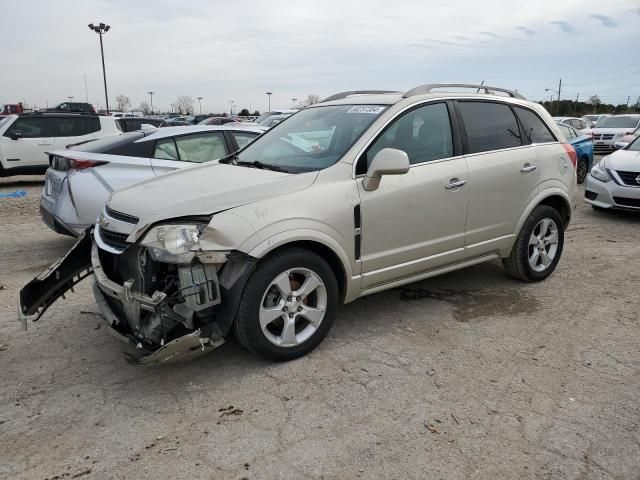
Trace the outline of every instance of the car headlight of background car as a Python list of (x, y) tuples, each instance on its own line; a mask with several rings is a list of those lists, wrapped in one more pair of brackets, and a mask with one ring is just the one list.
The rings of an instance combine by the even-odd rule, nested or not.
[(607, 182), (611, 181), (611, 178), (603, 165), (602, 166), (603, 162), (600, 162), (592, 168), (591, 172), (591, 176), (598, 180), (606, 183)]
[(188, 263), (194, 258), (195, 254), (191, 250), (198, 245), (201, 232), (204, 226), (194, 225), (161, 225), (153, 228), (146, 234), (141, 242), (141, 245), (147, 247), (150, 255), (155, 260), (160, 262), (178, 264)]

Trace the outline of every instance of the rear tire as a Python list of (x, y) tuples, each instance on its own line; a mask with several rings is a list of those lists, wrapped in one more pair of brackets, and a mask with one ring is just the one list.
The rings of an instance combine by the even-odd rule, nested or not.
[(584, 183), (585, 180), (588, 173), (588, 166), (589, 164), (588, 159), (584, 158), (578, 160), (577, 168), (576, 171), (577, 179), (577, 183), (580, 184)]
[(509, 257), (503, 260), (503, 265), (508, 274), (517, 279), (528, 282), (536, 282), (546, 279), (555, 269), (561, 257), (564, 241), (564, 226), (561, 216), (554, 208), (544, 205), (539, 205), (531, 213), (523, 225), (514, 245)]
[(325, 260), (313, 252), (299, 248), (292, 248), (273, 253), (260, 262), (246, 284), (239, 307), (235, 325), (236, 336), (242, 345), (253, 353), (274, 361), (288, 361), (309, 353), (321, 342), (330, 329), (335, 318), (339, 301), (338, 285), (334, 273)]

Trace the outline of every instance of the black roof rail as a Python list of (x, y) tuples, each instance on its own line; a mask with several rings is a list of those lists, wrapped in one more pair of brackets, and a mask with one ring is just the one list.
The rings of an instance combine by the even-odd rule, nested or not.
[(36, 111), (32, 112), (24, 112), (19, 114), (20, 116), (41, 115), (65, 115), (74, 116), (78, 115), (93, 116), (99, 116), (99, 114), (94, 112), (73, 112), (51, 111)]
[(356, 91), (346, 91), (334, 94), (324, 99), (319, 102), (320, 103), (342, 99), (354, 95), (375, 94), (402, 93), (398, 91), (388, 90), (358, 90)]
[(403, 98), (419, 95), (433, 93), (433, 90), (441, 88), (461, 88), (476, 89), (478, 94), (482, 89), (486, 95), (496, 94), (493, 92), (500, 92), (505, 93), (512, 98), (516, 98), (526, 100), (526, 98), (517, 92), (512, 90), (484, 85), (468, 84), (460, 84), (452, 83), (450, 84), (427, 84), (418, 86), (411, 89), (403, 94)]

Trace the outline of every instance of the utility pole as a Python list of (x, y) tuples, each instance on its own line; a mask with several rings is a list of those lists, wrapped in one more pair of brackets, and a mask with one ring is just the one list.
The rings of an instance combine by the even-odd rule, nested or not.
[(292, 98), (293, 106), (294, 110), (295, 109), (295, 105), (297, 100), (297, 98)]
[(630, 110), (629, 109), (630, 98), (632, 97), (628, 96), (626, 104), (626, 111)]
[(561, 77), (559, 81), (558, 94), (558, 102), (560, 102), (561, 90), (562, 85), (562, 81)]
[(197, 99), (199, 102), (199, 114), (203, 113), (202, 112), (201, 105), (201, 99), (202, 101), (203, 97), (197, 97)]
[(573, 111), (575, 117), (577, 115), (578, 105), (580, 94), (579, 92), (576, 97), (575, 104), (574, 113)]

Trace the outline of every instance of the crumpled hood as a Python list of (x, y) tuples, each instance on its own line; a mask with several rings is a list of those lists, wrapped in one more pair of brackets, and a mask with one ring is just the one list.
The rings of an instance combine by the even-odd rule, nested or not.
[(640, 172), (640, 152), (624, 150), (619, 150), (604, 158), (603, 160), (605, 167), (611, 170), (615, 170), (631, 172)]
[(290, 174), (261, 169), (216, 163), (186, 168), (141, 182), (114, 193), (108, 202), (110, 209), (138, 217), (140, 221), (139, 226), (151, 224), (161, 220), (186, 216), (207, 215), (265, 198), (304, 189), (312, 185), (319, 173)]

